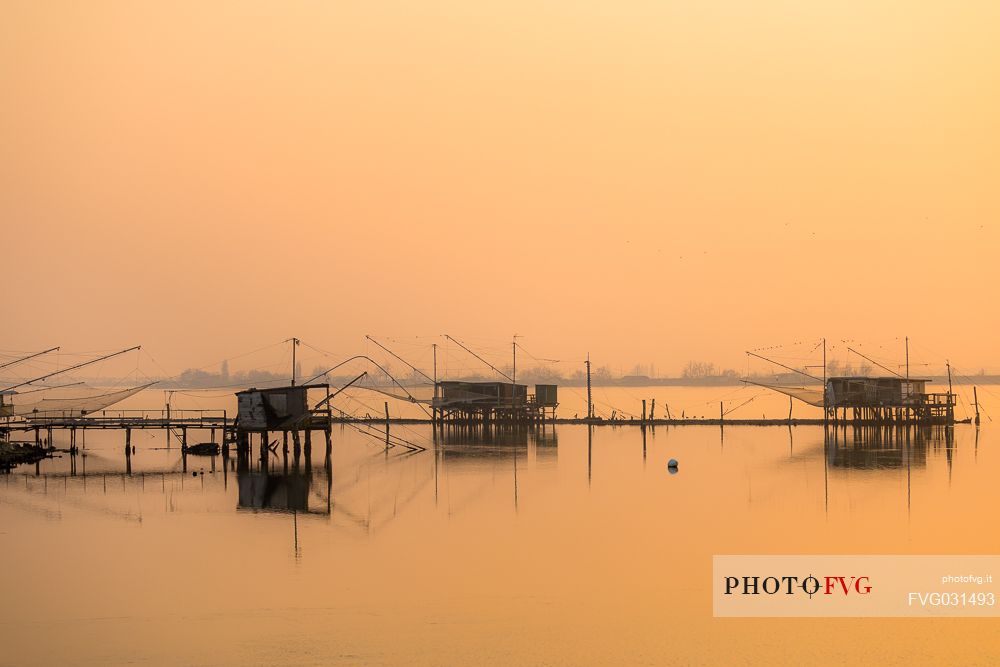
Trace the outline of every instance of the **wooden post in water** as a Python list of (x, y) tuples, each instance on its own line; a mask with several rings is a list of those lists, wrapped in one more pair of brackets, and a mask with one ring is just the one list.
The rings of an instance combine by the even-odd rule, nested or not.
[(131, 455), (132, 451), (131, 442), (131, 429), (126, 428), (125, 450), (126, 466), (126, 475), (131, 476), (132, 472), (131, 465)]
[(644, 426), (646, 422), (646, 417), (647, 413), (646, 408), (646, 401), (644, 398), (642, 401), (642, 415), (641, 422)]
[(829, 416), (829, 408), (827, 402), (827, 389), (828, 391), (827, 367), (826, 340), (824, 336), (822, 340), (823, 348), (823, 401), (824, 427), (828, 426)]
[(389, 447), (390, 429), (390, 419), (389, 414), (388, 403), (387, 401), (384, 402), (385, 418), (386, 444), (385, 450), (387, 451)]
[(788, 419), (790, 425), (792, 418), (793, 403), (793, 399), (790, 395), (789, 398), (789, 408)]
[(975, 417), (975, 425), (978, 426), (980, 425), (980, 417), (979, 406), (978, 402), (977, 389), (975, 385), (973, 388), (974, 395)]
[(432, 343), (433, 361), (433, 381), (434, 387), (432, 395), (432, 430), (436, 428), (440, 416), (437, 408), (433, 407), (435, 398), (437, 398), (437, 343)]
[(723, 402), (720, 401), (720, 425), (724, 418), (724, 415)]
[(947, 400), (948, 401), (947, 410), (947, 422), (949, 425), (954, 423), (953, 393), (951, 369), (950, 366), (950, 361), (946, 360), (949, 388)]
[(654, 397), (651, 401), (649, 416), (649, 420), (652, 421), (650, 422), (655, 421), (654, 411), (655, 413), (655, 399)]
[(587, 417), (589, 419), (593, 418), (592, 386), (591, 383), (591, 366), (590, 357), (588, 352), (586, 363), (587, 377), (587, 404), (588, 408)]

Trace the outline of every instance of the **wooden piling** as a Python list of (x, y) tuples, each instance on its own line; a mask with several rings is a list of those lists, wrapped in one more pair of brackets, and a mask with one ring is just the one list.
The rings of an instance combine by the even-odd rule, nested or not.
[(978, 401), (977, 388), (975, 385), (973, 388), (974, 397), (975, 415), (975, 425), (978, 426), (980, 425), (980, 414)]

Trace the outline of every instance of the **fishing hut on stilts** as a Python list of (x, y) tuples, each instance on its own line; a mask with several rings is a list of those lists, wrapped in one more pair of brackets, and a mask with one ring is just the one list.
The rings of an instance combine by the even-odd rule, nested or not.
[(901, 374), (850, 347), (846, 349), (891, 374), (886, 376), (851, 375), (826, 377), (826, 339), (821, 342), (823, 349), (822, 378), (748, 351), (746, 355), (758, 358), (785, 369), (798, 376), (811, 379), (816, 384), (782, 383), (766, 383), (745, 379), (745, 383), (766, 387), (786, 394), (823, 410), (824, 422), (829, 424), (880, 427), (891, 427), (905, 425), (951, 425), (955, 423), (956, 397), (952, 390), (950, 362), (948, 366), (948, 392), (928, 392), (929, 379), (910, 378), (909, 373), (909, 344), (906, 338), (906, 375)]
[(261, 389), (253, 388), (236, 393), (238, 410), (234, 433), (237, 450), (237, 464), (240, 469), (246, 469), (249, 465), (252, 443), (255, 438), (259, 443), (259, 455), (262, 469), (266, 469), (269, 453), (276, 452), (279, 442), (270, 440), (271, 435), (281, 434), (283, 454), (288, 455), (288, 441), (291, 434), (294, 459), (297, 463), (304, 452), (306, 461), (310, 460), (312, 444), (312, 434), (317, 431), (324, 433), (326, 457), (330, 456), (332, 445), (331, 424), (332, 420), (328, 401), (320, 401), (326, 403), (326, 408), (310, 409), (310, 391), (322, 391), (329, 397), (329, 384), (307, 384)]

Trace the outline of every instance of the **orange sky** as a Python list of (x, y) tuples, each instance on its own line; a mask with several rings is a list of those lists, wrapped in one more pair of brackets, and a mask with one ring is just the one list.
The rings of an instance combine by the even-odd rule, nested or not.
[(966, 367), (1000, 367), (995, 341), (1000, 158), (1000, 4), (993, 2), (735, 2), (456, 1), (422, 2), (5, 2), (0, 10), (0, 193), (5, 301), (2, 349), (107, 349), (141, 342), (172, 372), (296, 335), (344, 354), (360, 350), (364, 333), (401, 337), (445, 333), (501, 343), (516, 331), (537, 354), (571, 358), (586, 351), (612, 366), (654, 363), (668, 373), (699, 357), (739, 367), (745, 348), (823, 336), (882, 341), (906, 334)]

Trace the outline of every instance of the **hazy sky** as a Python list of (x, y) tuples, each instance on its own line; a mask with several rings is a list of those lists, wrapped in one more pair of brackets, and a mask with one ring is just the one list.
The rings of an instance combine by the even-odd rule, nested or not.
[(745, 348), (824, 336), (885, 342), (905, 334), (967, 366), (1000, 367), (995, 299), (1000, 214), (1000, 2), (636, 1), (272, 2), (5, 2), (0, 7), (0, 217), (5, 299), (0, 350), (105, 349), (141, 343), (171, 372), (298, 335), (333, 352), (356, 353), (366, 333), (399, 338), (445, 333), (500, 345), (516, 332), (535, 354), (566, 358), (587, 352), (610, 366), (656, 363), (658, 371), (677, 372), (689, 358), (741, 365)]

